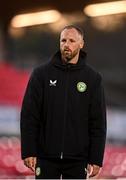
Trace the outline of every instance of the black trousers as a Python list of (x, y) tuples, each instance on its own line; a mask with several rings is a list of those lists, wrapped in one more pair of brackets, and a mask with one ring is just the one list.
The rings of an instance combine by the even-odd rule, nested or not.
[(38, 159), (37, 162), (35, 176), (36, 179), (69, 179), (86, 179), (86, 173), (85, 168), (87, 168), (87, 164), (83, 161), (82, 160), (64, 159)]

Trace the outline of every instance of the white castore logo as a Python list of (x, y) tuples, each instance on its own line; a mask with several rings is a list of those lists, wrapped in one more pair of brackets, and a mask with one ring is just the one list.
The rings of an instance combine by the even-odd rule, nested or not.
[(53, 80), (50, 80), (50, 84), (48, 85), (52, 86), (56, 86), (57, 80), (51, 81)]

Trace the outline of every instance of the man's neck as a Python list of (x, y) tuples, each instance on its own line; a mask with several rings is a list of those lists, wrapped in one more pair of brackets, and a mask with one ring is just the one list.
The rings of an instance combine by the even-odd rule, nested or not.
[(73, 58), (74, 59), (69, 60), (62, 58), (63, 62), (63, 63), (68, 64), (69, 63), (73, 64), (77, 64), (79, 57), (79, 53), (78, 55)]

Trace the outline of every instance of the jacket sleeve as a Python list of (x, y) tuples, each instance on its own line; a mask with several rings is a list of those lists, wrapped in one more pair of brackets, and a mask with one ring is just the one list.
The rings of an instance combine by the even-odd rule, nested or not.
[(105, 147), (106, 135), (106, 109), (104, 91), (101, 77), (98, 73), (92, 92), (91, 102), (89, 110), (89, 154), (88, 163), (97, 165), (102, 166), (103, 160), (104, 151)]
[(34, 70), (29, 80), (24, 97), (22, 105), (21, 114), (20, 129), (21, 127), (21, 151), (22, 159), (26, 158), (27, 157), (33, 156), (33, 157), (37, 156), (37, 145), (39, 137), (39, 133), (40, 121), (41, 114), (42, 96), (42, 86), (38, 79), (36, 74)]

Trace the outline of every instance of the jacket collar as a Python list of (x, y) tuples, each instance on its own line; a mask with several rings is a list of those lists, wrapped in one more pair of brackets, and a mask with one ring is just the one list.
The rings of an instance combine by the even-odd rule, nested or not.
[(85, 52), (81, 50), (80, 51), (79, 58), (77, 63), (76, 64), (68, 63), (64, 64), (61, 58), (61, 54), (60, 51), (57, 51), (52, 58), (51, 63), (52, 61), (52, 64), (58, 68), (65, 69), (63, 70), (68, 69), (72, 69), (70, 70), (76, 69), (80, 69), (84, 67), (86, 63), (85, 60), (86, 62), (86, 56), (87, 56), (86, 52)]

